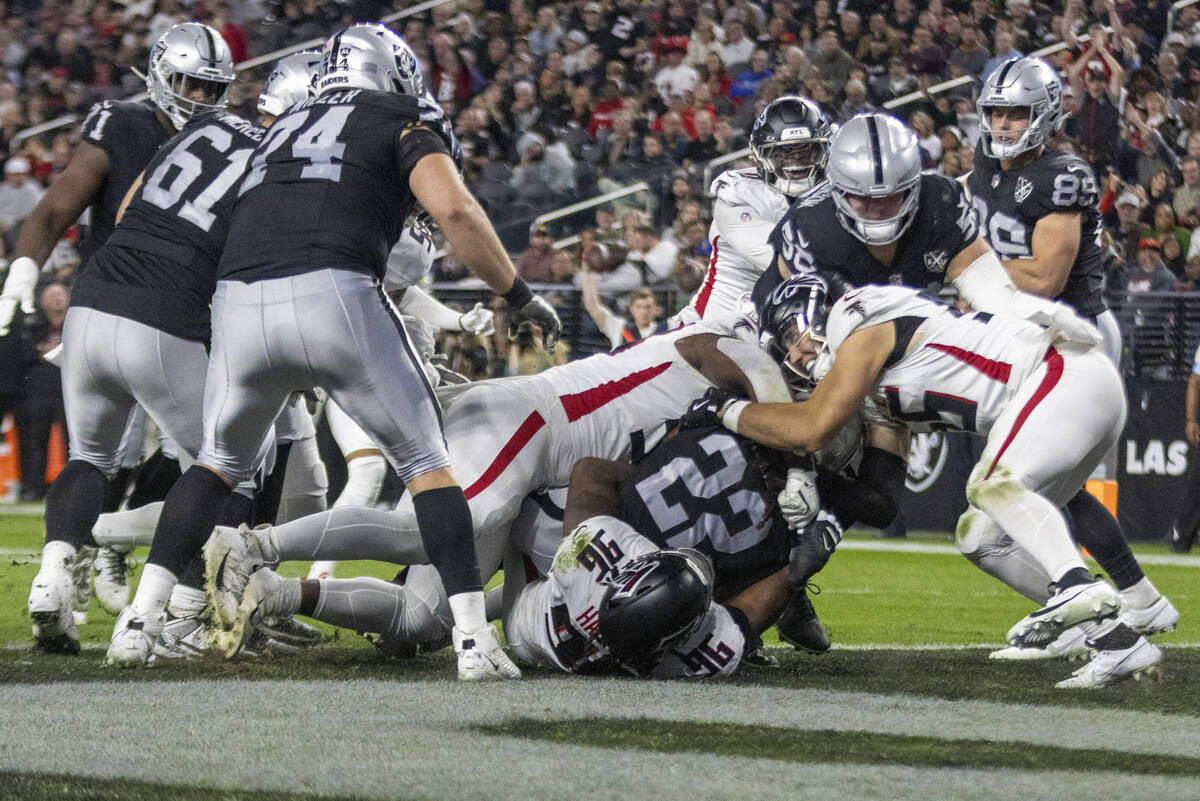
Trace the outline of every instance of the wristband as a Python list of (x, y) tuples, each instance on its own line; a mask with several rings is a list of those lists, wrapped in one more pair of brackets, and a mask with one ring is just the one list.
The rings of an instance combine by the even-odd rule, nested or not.
[(720, 414), (722, 424), (729, 430), (735, 433), (738, 431), (738, 420), (743, 410), (749, 405), (749, 401), (731, 401), (725, 406), (721, 416)]
[(519, 276), (514, 279), (512, 287), (506, 292), (502, 296), (509, 308), (518, 309), (524, 306), (533, 299), (533, 294), (525, 282)]

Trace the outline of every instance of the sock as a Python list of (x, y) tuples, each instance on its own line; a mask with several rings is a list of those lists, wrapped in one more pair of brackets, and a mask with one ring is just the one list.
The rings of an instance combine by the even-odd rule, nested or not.
[(1088, 641), (1090, 645), (1098, 651), (1109, 650), (1122, 650), (1132, 647), (1142, 636), (1126, 625), (1120, 623), (1117, 623), (1106, 633), (1096, 637), (1089, 637)]
[(1082, 567), (1070, 567), (1053, 579), (1053, 584), (1057, 586), (1060, 590), (1074, 586), (1091, 583), (1096, 580)]
[(1144, 574), (1132, 552), (1118, 522), (1101, 502), (1085, 490), (1080, 490), (1066, 505), (1074, 523), (1075, 540), (1092, 555), (1119, 590), (1124, 590), (1144, 578)]
[(203, 591), (205, 566), (202, 554), (197, 552), (189, 561), (187, 565), (179, 576), (179, 584)]
[(68, 574), (71, 572), (77, 552), (77, 548), (69, 543), (61, 540), (53, 540), (45, 543), (42, 553), (41, 570), (61, 570)]
[(98, 519), (92, 529), (92, 535), (98, 545), (125, 552), (139, 546), (148, 546), (152, 544), (155, 530), (163, 507), (163, 502), (159, 501), (138, 508), (103, 514)]
[(271, 528), (270, 535), (280, 561), (298, 561), (371, 559), (399, 564), (428, 563), (429, 559), (422, 543), (422, 536), (413, 512), (403, 509), (394, 512), (361, 507), (335, 508)]
[(287, 469), (288, 457), (292, 447), (292, 442), (276, 442), (276, 455), (273, 469), (263, 480), (261, 489), (253, 495), (252, 514), (248, 522), (252, 525), (264, 524), (273, 524), (277, 516)]
[(146, 460), (138, 472), (134, 487), (127, 501), (127, 509), (133, 509), (164, 500), (173, 485), (183, 475), (179, 461), (166, 455), (159, 449)]
[(387, 465), (381, 454), (359, 456), (347, 461), (347, 482), (335, 503), (335, 507), (354, 506), (374, 506), (378, 499), (386, 473)]
[(60, 540), (71, 544), (76, 550), (83, 545), (96, 546), (90, 531), (104, 509), (105, 479), (103, 473), (93, 465), (80, 459), (71, 459), (56, 478), (46, 495), (46, 542)]
[(197, 464), (189, 469), (169, 493), (156, 529), (148, 560), (150, 564), (160, 565), (174, 577), (182, 573), (193, 556), (199, 552), (215, 527), (223, 505), (232, 491), (218, 475)]
[(1153, 605), (1162, 595), (1147, 577), (1143, 577), (1140, 581), (1127, 588), (1120, 590), (1123, 602), (1134, 608), (1143, 609)]
[(118, 510), (133, 473), (132, 469), (120, 468), (114, 478), (106, 482), (103, 512), (114, 512)]
[(235, 528), (244, 523), (250, 524), (254, 511), (254, 499), (235, 490), (227, 496), (221, 509), (216, 524)]
[(168, 613), (174, 617), (188, 617), (201, 615), (206, 606), (206, 597), (203, 590), (187, 586), (180, 582), (172, 589), (167, 607)]
[[(462, 488), (455, 486), (430, 490), (411, 496), (423, 546), (430, 562), (438, 571), (448, 597), (452, 598), (458, 594), (476, 592), (481, 594), (483, 586), (474, 541), (472, 517)], [(479, 620), (483, 619), (482, 600), (480, 596)]]
[(169, 570), (157, 564), (147, 563), (144, 567), (137, 588), (135, 596), (131, 605), (136, 615), (140, 617), (145, 617), (161, 613), (165, 608), (173, 589), (177, 583), (176, 575)]
[(469, 591), (452, 595), (448, 598), (455, 624), (463, 633), (468, 635), (477, 631), (487, 625), (485, 596), (482, 591)]

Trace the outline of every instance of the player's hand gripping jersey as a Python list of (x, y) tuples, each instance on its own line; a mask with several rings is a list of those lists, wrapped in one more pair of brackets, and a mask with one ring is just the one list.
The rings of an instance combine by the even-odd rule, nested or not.
[[(613, 578), (638, 557), (660, 549), (625, 523), (602, 515), (585, 521), (560, 542), (548, 576), (524, 587), (505, 621), (506, 636), (515, 656), (527, 664), (546, 664), (571, 673), (607, 672), (628, 667), (616, 664), (597, 637), (601, 602)], [(645, 677), (661, 679), (697, 678), (732, 673), (740, 662), (747, 638), (728, 609), (714, 602), (694, 633), (663, 656)]]

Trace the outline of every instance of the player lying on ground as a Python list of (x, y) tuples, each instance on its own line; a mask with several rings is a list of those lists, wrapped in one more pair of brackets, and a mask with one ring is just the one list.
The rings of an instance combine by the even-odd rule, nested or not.
[(711, 406), (726, 427), (772, 447), (809, 451), (821, 448), (857, 408), (862, 408), (867, 419), (916, 431), (969, 430), (987, 436), (987, 445), (967, 484), (968, 510), (959, 521), (960, 535), (994, 539), (1007, 535), (1053, 583), (1043, 591), (1021, 587), (1044, 606), (1017, 623), (1007, 636), (1013, 646), (1049, 642), (1070, 627), (1086, 623), (1097, 657), (1058, 687), (1097, 687), (1154, 670), (1162, 653), (1143, 636), (1117, 620), (1121, 599), (1111, 586), (1088, 575), (1058, 508), (1080, 488), (1092, 469), (1119, 434), (1127, 412), (1118, 374), (1099, 347), (1064, 341), (1056, 332), (1019, 320), (978, 312), (966, 315), (903, 287), (869, 286), (848, 290), (833, 302), (827, 282), (819, 278), (795, 276), (777, 287), (762, 311), (767, 317), (775, 304), (789, 307), (791, 324), (777, 331), (774, 347), (798, 374), (818, 381), (809, 401), (784, 405), (715, 399)]

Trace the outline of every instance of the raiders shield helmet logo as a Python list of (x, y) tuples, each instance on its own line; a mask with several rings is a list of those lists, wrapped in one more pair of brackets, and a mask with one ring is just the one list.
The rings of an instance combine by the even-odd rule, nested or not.
[(924, 256), (924, 262), (928, 271), (939, 274), (944, 273), (947, 266), (948, 258), (947, 251), (928, 251)]

